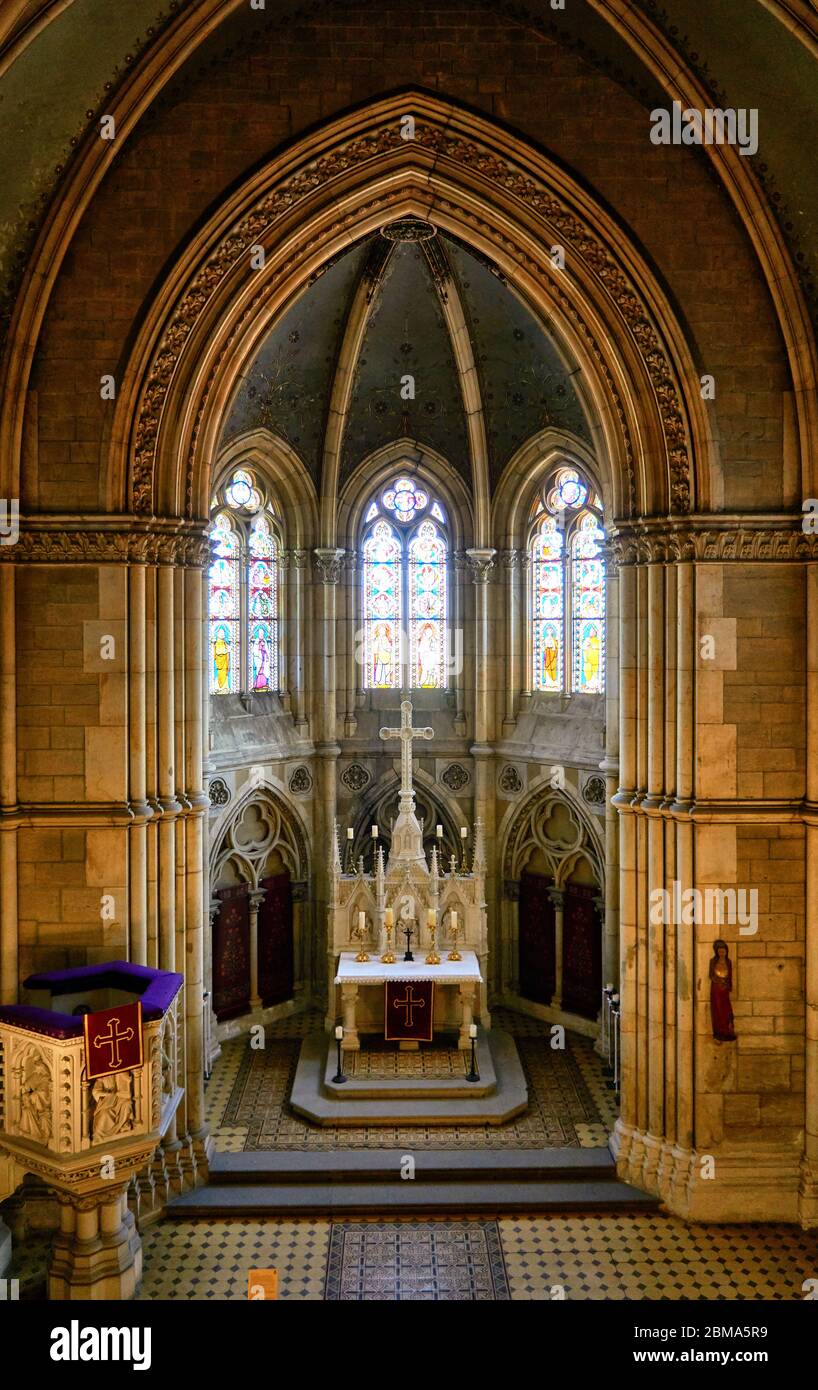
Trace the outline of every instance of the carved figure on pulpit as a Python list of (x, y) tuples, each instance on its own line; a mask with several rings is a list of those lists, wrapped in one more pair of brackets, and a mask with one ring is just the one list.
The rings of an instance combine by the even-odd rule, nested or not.
[(123, 1071), (115, 1074), (101, 1077), (94, 1081), (92, 1088), (94, 1104), (92, 1123), (93, 1138), (94, 1142), (129, 1132), (133, 1128), (134, 1110), (130, 1072)]
[(23, 1050), (20, 1066), (21, 1085), (20, 1090), (20, 1115), (19, 1128), (21, 1134), (42, 1143), (47, 1143), (52, 1137), (52, 1086), (50, 1069), (42, 1053), (33, 1045)]

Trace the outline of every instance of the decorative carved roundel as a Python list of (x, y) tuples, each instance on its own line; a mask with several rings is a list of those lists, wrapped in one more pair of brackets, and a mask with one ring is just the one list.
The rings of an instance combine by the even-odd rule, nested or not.
[(358, 793), (368, 785), (371, 779), (371, 774), (360, 763), (351, 763), (341, 775), (341, 781), (352, 793)]
[(469, 772), (461, 765), (457, 763), (452, 763), (445, 769), (440, 778), (441, 782), (449, 788), (455, 794), (461, 791), (471, 780)]
[(604, 805), (606, 796), (605, 780), (602, 776), (594, 775), (587, 779), (582, 788), (582, 798), (589, 804), (593, 806)]
[(227, 805), (231, 799), (231, 793), (224, 779), (218, 777), (211, 780), (209, 784), (209, 797), (211, 806), (218, 807)]
[(310, 771), (306, 766), (302, 765), (293, 771), (288, 782), (289, 790), (294, 793), (299, 793), (304, 794), (312, 790), (313, 780)]
[(501, 791), (510, 795), (515, 795), (523, 790), (523, 783), (517, 768), (512, 765), (507, 765), (502, 770), (499, 780), (499, 786)]

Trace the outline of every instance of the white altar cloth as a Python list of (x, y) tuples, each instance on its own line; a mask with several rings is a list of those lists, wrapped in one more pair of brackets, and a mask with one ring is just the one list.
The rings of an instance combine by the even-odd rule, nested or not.
[(413, 962), (406, 962), (399, 958), (395, 964), (385, 964), (375, 956), (365, 963), (355, 961), (355, 951), (341, 952), (335, 983), (339, 985), (349, 984), (366, 985), (382, 984), (388, 981), (432, 980), (442, 984), (480, 983), (482, 979), (476, 952), (466, 949), (461, 952), (462, 961), (447, 961), (445, 952), (441, 952), (441, 962), (437, 965), (427, 965), (421, 953)]
[[(458, 989), (460, 1006), (459, 1047), (468, 1049), (471, 1043), (470, 1034), (475, 990), (482, 982), (478, 959), (474, 950), (464, 949), (461, 961), (448, 961), (444, 951), (439, 965), (427, 965), (420, 947), (417, 958), (410, 963), (399, 959), (393, 964), (385, 964), (376, 956), (365, 962), (357, 962), (353, 951), (341, 951), (334, 983), (341, 988), (344, 1033), (342, 1047), (346, 1052), (360, 1048), (357, 1013), (358, 994), (361, 987), (383, 985), (388, 982), (432, 981), (442, 986), (452, 986)], [(418, 1048), (417, 1042), (399, 1043), (400, 1048)]]

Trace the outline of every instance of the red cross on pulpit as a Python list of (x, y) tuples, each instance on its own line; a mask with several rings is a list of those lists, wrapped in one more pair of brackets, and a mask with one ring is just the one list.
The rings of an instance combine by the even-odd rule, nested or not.
[(385, 984), (385, 1039), (398, 1041), (431, 1041), (433, 1036), (434, 1008), (434, 982), (425, 980), (410, 982), (390, 981)]
[(84, 1019), (86, 1068), (89, 1079), (133, 1068), (142, 1064), (142, 1024), (141, 1001), (85, 1015)]

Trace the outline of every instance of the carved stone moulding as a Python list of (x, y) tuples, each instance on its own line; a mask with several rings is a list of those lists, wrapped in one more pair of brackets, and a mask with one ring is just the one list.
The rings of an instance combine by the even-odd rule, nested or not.
[(211, 780), (208, 789), (211, 807), (215, 808), (219, 808), (228, 804), (231, 799), (231, 792), (224, 778), (220, 777), (216, 777)]
[(507, 764), (501, 771), (498, 780), (498, 785), (501, 792), (508, 796), (517, 796), (523, 789), (523, 780), (517, 767), (512, 764)]
[[(553, 240), (569, 247), (575, 264), (583, 267), (587, 281), (601, 286), (633, 337), (653, 389), (656, 408), (664, 432), (675, 510), (690, 510), (691, 468), (686, 412), (673, 366), (642, 287), (618, 253), (613, 234), (600, 229), (554, 171), (530, 151), (519, 156), (510, 147), (503, 131), (421, 94), (406, 100), (416, 114), (414, 140), (402, 141), (399, 123), (385, 110), (373, 117), (373, 127), (364, 132), (339, 129), (335, 147), (316, 156), (308, 152), (301, 166), (282, 171), (276, 183), (254, 193), (248, 191), (244, 208), (231, 227), (222, 227), (216, 243), (188, 281), (167, 318), (146, 373), (132, 437), (132, 498), (138, 513), (152, 509), (156, 452), (163, 412), (179, 358), (213, 298), (255, 245), (272, 242), (284, 217), (291, 221), (300, 201), (313, 198), (339, 176), (348, 181), (359, 167), (371, 171), (384, 161), (405, 160), (408, 172), (434, 164), (440, 186), (435, 205), (447, 206), (443, 185), (447, 179), (454, 193), (464, 182), (470, 190), (479, 181), (493, 201), (517, 201), (541, 221), (543, 245)], [(397, 217), (381, 226), (392, 229), (392, 236), (417, 240), (435, 231), (434, 225), (417, 218)], [(296, 268), (292, 264), (276, 266), (272, 275), (279, 280)], [(213, 376), (197, 409), (197, 433)], [(602, 349), (593, 344), (595, 358), (602, 366)], [(506, 243), (495, 220), (490, 229)], [(563, 303), (576, 319), (576, 305)], [(518, 262), (521, 249), (509, 243)], [(553, 277), (548, 276), (549, 290), (554, 293)]]
[(306, 765), (300, 765), (291, 774), (288, 781), (288, 786), (291, 793), (305, 795), (311, 791), (313, 786), (313, 781), (311, 773)]
[(343, 785), (353, 794), (361, 792), (371, 782), (371, 773), (359, 763), (352, 762), (341, 774), (340, 779)]
[(818, 560), (818, 535), (802, 530), (802, 517), (784, 514), (751, 516), (727, 516), (716, 514), (698, 514), (679, 519), (665, 518), (648, 519), (638, 522), (616, 521), (608, 545), (614, 566), (691, 561), (720, 563), (805, 562)]
[(604, 806), (606, 797), (605, 778), (597, 774), (591, 774), (584, 782), (581, 789), (581, 794), (585, 802), (594, 807)]
[(20, 518), (20, 535), (15, 544), (0, 544), (0, 563), (55, 564), (91, 565), (96, 564), (161, 564), (205, 569), (210, 563), (210, 546), (204, 523), (153, 520), (149, 525), (138, 516), (100, 514), (79, 520), (73, 517), (42, 517)]
[(460, 793), (471, 781), (471, 776), (467, 769), (459, 763), (451, 763), (445, 768), (440, 777), (440, 781), (455, 795)]

